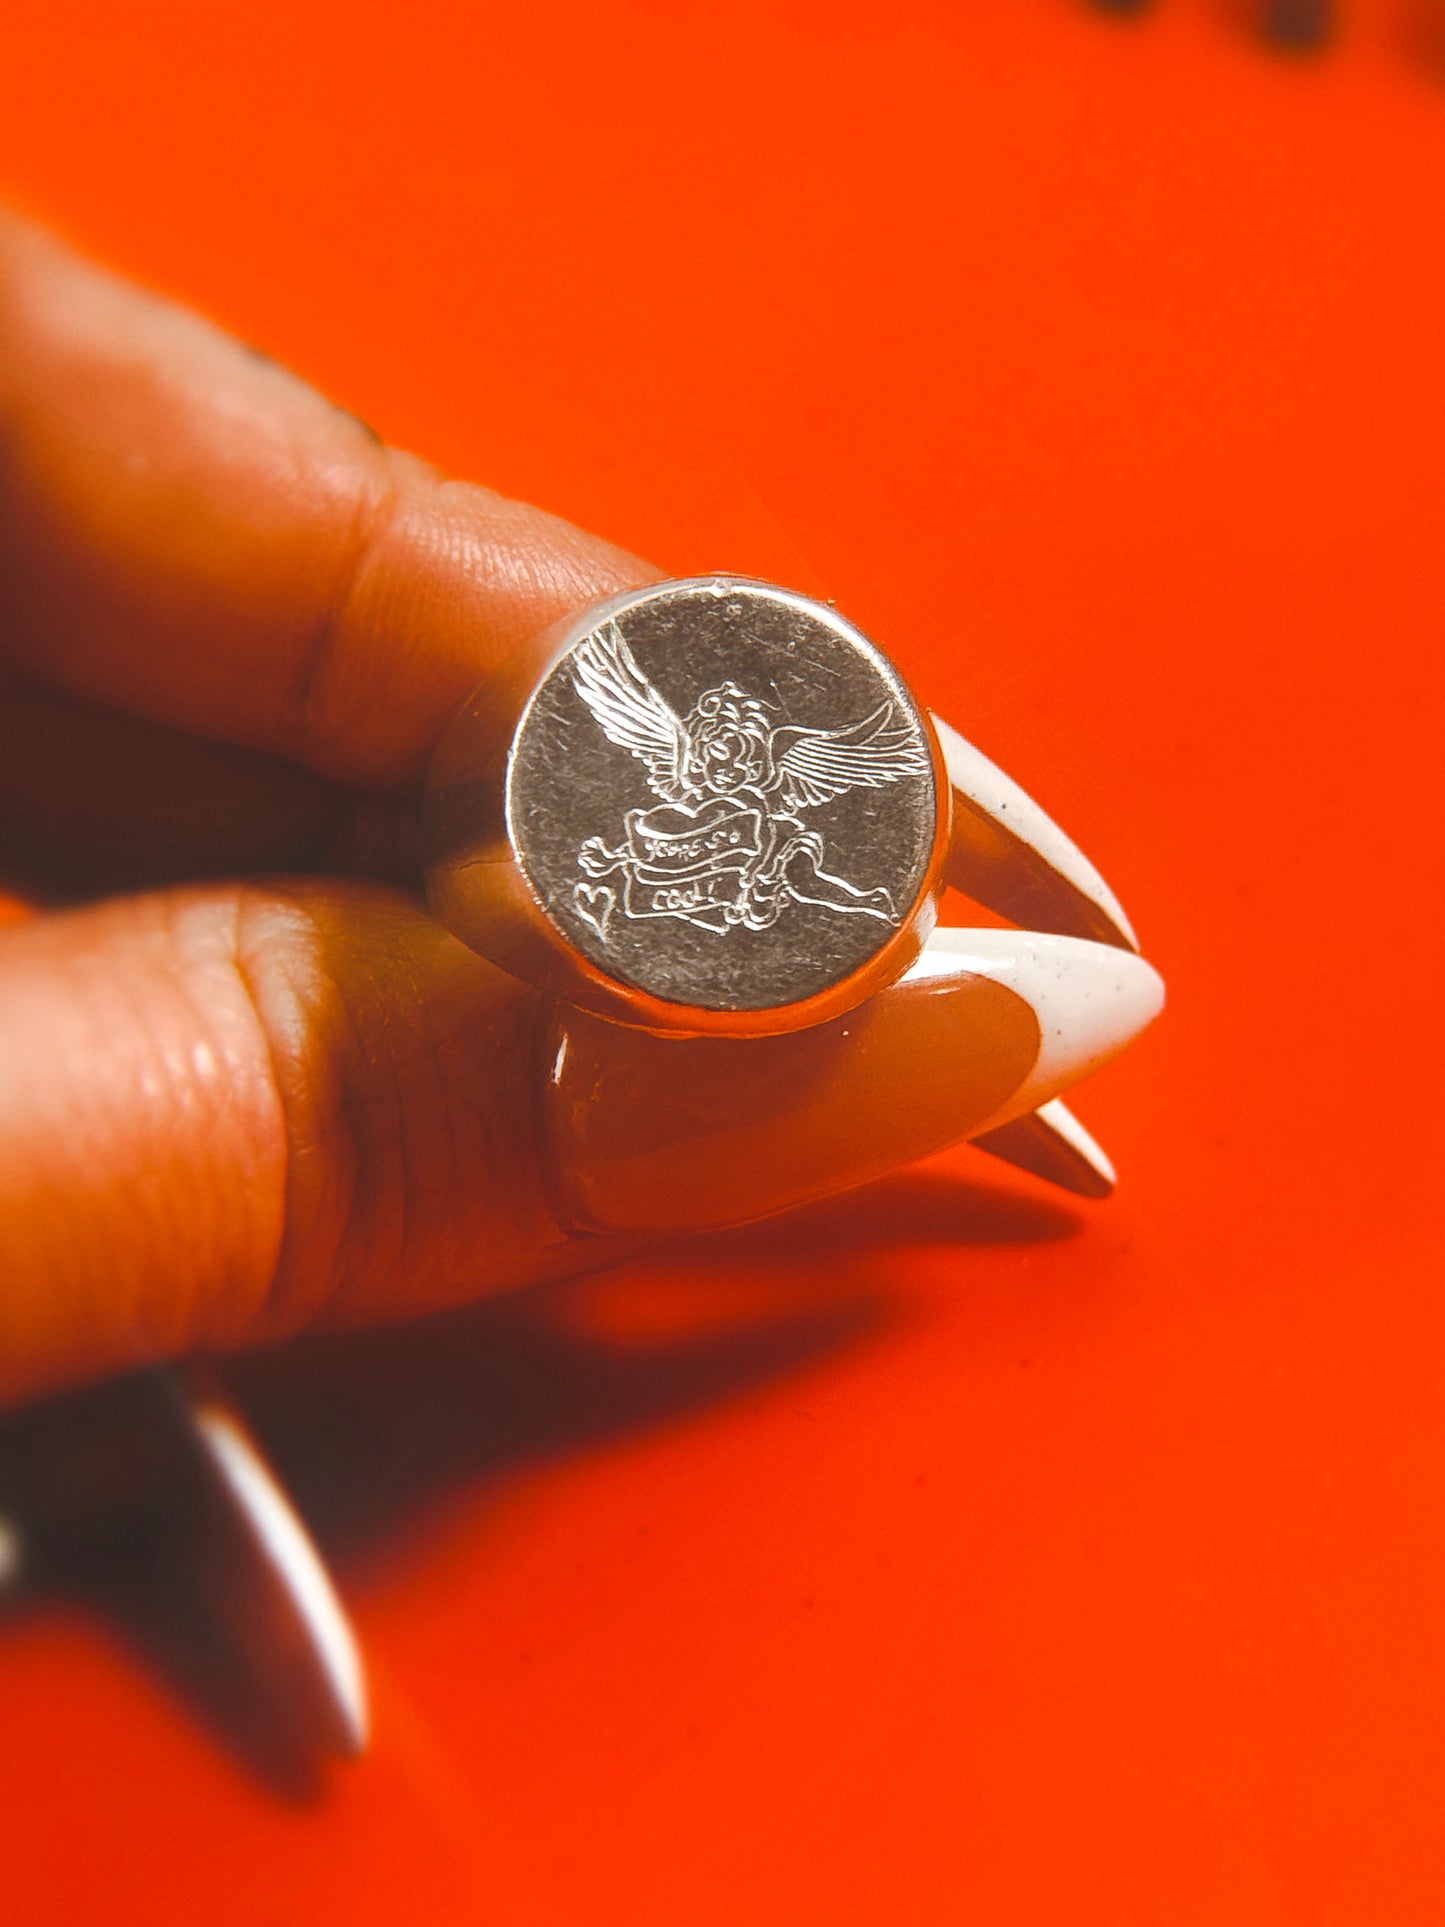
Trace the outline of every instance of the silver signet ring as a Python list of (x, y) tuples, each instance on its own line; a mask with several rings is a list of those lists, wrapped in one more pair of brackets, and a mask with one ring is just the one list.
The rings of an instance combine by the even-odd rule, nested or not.
[(429, 774), (426, 810), (429, 903), (441, 920), (471, 947), (521, 979), (616, 1021), (658, 1032), (746, 1036), (793, 1031), (840, 1015), (907, 971), (932, 928), (948, 829), (948, 782), (934, 729), (887, 658), (833, 608), (771, 584), (721, 575), (669, 581), (616, 596), (558, 625), (529, 655), (530, 669), (482, 688), (440, 739)]

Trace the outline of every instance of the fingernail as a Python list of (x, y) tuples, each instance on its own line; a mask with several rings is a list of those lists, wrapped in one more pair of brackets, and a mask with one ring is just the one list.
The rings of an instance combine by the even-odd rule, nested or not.
[(1054, 1099), (1027, 1115), (973, 1138), (974, 1147), (1076, 1195), (1098, 1200), (1109, 1196), (1118, 1179), (1111, 1160), (1100, 1145), (1060, 1100)]
[(1136, 954), (1085, 939), (1006, 929), (947, 929), (934, 932), (903, 984), (970, 972), (1007, 987), (1025, 1001), (1036, 1018), (1040, 1035), (1037, 1057), (1026, 1079), (992, 1117), (973, 1126), (966, 1135), (976, 1136), (1038, 1109), (1116, 1056), (1156, 1018), (1164, 1003), (1164, 982), (1152, 965)]
[(199, 1458), (216, 1496), (216, 1572), (205, 1575), (208, 1587), (225, 1590), (216, 1603), (217, 1619), (227, 1624), (238, 1648), (248, 1653), (255, 1678), (273, 1688), (289, 1719), (323, 1750), (351, 1758), (366, 1750), (369, 1722), (365, 1672), (356, 1638), (317, 1547), (234, 1407), (208, 1390), (195, 1399), (192, 1418)]
[(936, 714), (933, 718), (951, 784), (953, 827), (944, 876), (952, 886), (1022, 927), (1087, 938), (1137, 952), (1138, 940), (1121, 904), (1100, 873), (1056, 823), (1010, 777)]
[(1011, 931), (939, 932), (908, 976), (845, 1017), (807, 1031), (760, 1039), (664, 1038), (620, 1028), (576, 1011), (559, 1012), (549, 1037), (543, 1123), (557, 1209), (579, 1229), (696, 1230), (760, 1217), (865, 1182), (902, 1164), (1034, 1110), (1126, 1045), (1159, 1009), (1163, 991), (1156, 973), (1131, 953), (1085, 940)]

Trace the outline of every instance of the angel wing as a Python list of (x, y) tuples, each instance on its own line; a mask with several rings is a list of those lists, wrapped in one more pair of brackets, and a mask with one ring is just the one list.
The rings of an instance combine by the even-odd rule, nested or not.
[(835, 731), (787, 726), (774, 732), (773, 755), (776, 782), (783, 805), (790, 810), (824, 803), (855, 787), (879, 787), (905, 777), (926, 774), (929, 767), (927, 753), (908, 723), (897, 718), (893, 702), (887, 701), (861, 722)]
[(574, 686), (609, 740), (637, 756), (646, 765), (648, 785), (667, 802), (679, 802), (688, 791), (687, 770), (689, 739), (684, 725), (640, 669), (615, 622), (610, 622), (576, 649), (572, 663)]

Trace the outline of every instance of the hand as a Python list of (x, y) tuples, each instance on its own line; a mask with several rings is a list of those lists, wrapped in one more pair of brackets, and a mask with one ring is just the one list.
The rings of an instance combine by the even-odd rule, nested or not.
[[(740, 1219), (831, 1191), (979, 1130), (1021, 1161), (1102, 1181), (1086, 1139), (1026, 1121), (1035, 1108), (1127, 1041), (1158, 1006), (1154, 973), (1121, 949), (1051, 938), (936, 948), (920, 975), (837, 1025), (756, 1044), (657, 1040), (555, 1009), (457, 943), (420, 907), (410, 846), (417, 786), (440, 728), (501, 662), (568, 611), (656, 576), (647, 565), (536, 510), (436, 475), (285, 372), (197, 319), (96, 271), (17, 218), (0, 215), (0, 859), (43, 913), (0, 932), (0, 1401), (158, 1357), (277, 1338), (304, 1328), (418, 1314), (618, 1256), (646, 1230)], [(963, 773), (960, 848), (971, 877), (1013, 878), (999, 899), (1052, 901), (1048, 866), (969, 797)], [(1054, 1038), (1060, 971), (1087, 976), (1093, 1016)]]

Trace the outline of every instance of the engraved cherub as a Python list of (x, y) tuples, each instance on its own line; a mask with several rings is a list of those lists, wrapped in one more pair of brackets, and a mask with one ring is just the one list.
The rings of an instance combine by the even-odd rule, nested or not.
[[(599, 836), (589, 837), (577, 853), (579, 866), (591, 880), (622, 875), (622, 908), (628, 917), (673, 916), (719, 933), (735, 927), (769, 928), (791, 902), (813, 903), (843, 914), (865, 914), (896, 925), (899, 914), (888, 889), (860, 887), (822, 868), (824, 840), (800, 815), (856, 787), (875, 788), (929, 771), (925, 745), (889, 699), (859, 722), (834, 730), (771, 723), (769, 706), (730, 680), (706, 691), (683, 721), (642, 672), (614, 621), (579, 646), (573, 658), (573, 685), (609, 740), (638, 757), (663, 808), (626, 813), (626, 840), (614, 849)], [(617, 899), (612, 887), (593, 881), (575, 886), (574, 909), (605, 939)]]

